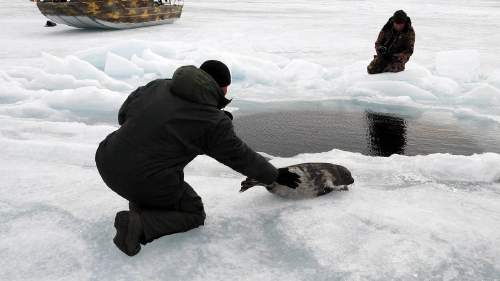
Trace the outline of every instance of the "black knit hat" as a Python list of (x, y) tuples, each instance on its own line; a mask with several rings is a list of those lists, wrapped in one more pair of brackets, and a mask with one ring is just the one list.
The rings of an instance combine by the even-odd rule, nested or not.
[(207, 73), (217, 82), (220, 87), (225, 87), (231, 84), (231, 75), (229, 70), (227, 66), (223, 63), (219, 61), (215, 60), (208, 60), (203, 63), (200, 67), (200, 69), (201, 69)]
[(408, 22), (408, 17), (406, 13), (402, 10), (399, 10), (395, 12), (392, 18), (392, 21), (397, 21), (401, 20), (407, 22)]

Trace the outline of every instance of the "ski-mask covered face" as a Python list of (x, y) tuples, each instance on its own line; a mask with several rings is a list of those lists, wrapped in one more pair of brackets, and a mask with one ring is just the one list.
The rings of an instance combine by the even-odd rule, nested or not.
[(398, 19), (393, 22), (393, 27), (396, 31), (400, 31), (404, 30), (405, 26), (406, 26), (406, 22), (404, 20)]

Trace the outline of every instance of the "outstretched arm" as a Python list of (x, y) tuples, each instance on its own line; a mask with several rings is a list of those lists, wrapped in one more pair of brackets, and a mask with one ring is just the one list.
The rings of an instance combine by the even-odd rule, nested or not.
[(206, 141), (205, 154), (228, 166), (238, 172), (246, 176), (257, 180), (265, 184), (270, 184), (274, 182), (278, 176), (278, 170), (263, 157), (254, 151), (243, 142), (240, 138), (236, 136), (231, 120), (228, 118), (223, 118), (215, 128), (207, 134)]

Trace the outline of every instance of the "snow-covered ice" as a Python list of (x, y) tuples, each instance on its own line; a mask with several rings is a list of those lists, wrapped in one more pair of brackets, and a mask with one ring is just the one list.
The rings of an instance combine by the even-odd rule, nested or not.
[(475, 50), (471, 51), (467, 50), (462, 50), (458, 51), (450, 51), (437, 53), (436, 60), (437, 73), (444, 76), (467, 82), (477, 81), (479, 79), (480, 69), (480, 57), (479, 52)]
[[(0, 280), (404, 280), (500, 280), (500, 155), (492, 153), (469, 156), (437, 154), (423, 156), (379, 158), (337, 150), (315, 154), (303, 154), (288, 158), (270, 157), (276, 166), (315, 161), (330, 162), (349, 167), (356, 181), (349, 192), (337, 193), (313, 200), (291, 201), (278, 198), (258, 187), (239, 195), (239, 183), (244, 177), (206, 157), (198, 157), (186, 170), (187, 179), (203, 197), (208, 216), (205, 226), (187, 233), (166, 237), (146, 247), (132, 260), (116, 250), (111, 241), (114, 234), (112, 223), (116, 211), (126, 208), (126, 202), (105, 187), (96, 170), (93, 157), (98, 142), (116, 128), (116, 112), (130, 91), (150, 80), (171, 75), (179, 65), (198, 64), (209, 58), (221, 59), (230, 65), (234, 80), (230, 95), (235, 99), (261, 102), (280, 101), (340, 100), (361, 106), (422, 112), (433, 110), (446, 111), (465, 119), (474, 118), (500, 123), (500, 59), (498, 55), (500, 4), (496, 1), (413, 0), (397, 1), (228, 1), (187, 1), (182, 19), (174, 24), (141, 29), (106, 32), (78, 30), (68, 27), (43, 28), (44, 19), (31, 2), (0, 0), (0, 221)], [(373, 53), (373, 41), (390, 14), (398, 8), (404, 8), (412, 18), (417, 33), (416, 52), (404, 73), (368, 76), (365, 69)]]
[(500, 235), (497, 230), (500, 223), (500, 173), (498, 169), (500, 154), (486, 154), (467, 157), (442, 154), (415, 157), (395, 156), (388, 158), (371, 157), (336, 150), (318, 154), (305, 154), (290, 158), (273, 158), (273, 164), (282, 166), (309, 161), (325, 161), (341, 164), (350, 168), (356, 181), (349, 192), (337, 193), (311, 200), (289, 201), (271, 195), (263, 188), (255, 188), (243, 194), (238, 193), (241, 176), (211, 159), (201, 156), (186, 169), (187, 179), (204, 198), (208, 216), (205, 226), (187, 233), (164, 238), (146, 247), (137, 257), (130, 259), (114, 248), (111, 239), (114, 234), (112, 223), (115, 211), (126, 208), (126, 202), (104, 187), (95, 170), (93, 159), (94, 143), (113, 128), (105, 126), (91, 126), (78, 123), (35, 121), (12, 119), (10, 125), (0, 121), (2, 155), (0, 155), (2, 181), (0, 249), (7, 258), (2, 261), (1, 280), (29, 280), (43, 273), (44, 280), (257, 280), (386, 280), (390, 279), (413, 280), (497, 280), (500, 273)]

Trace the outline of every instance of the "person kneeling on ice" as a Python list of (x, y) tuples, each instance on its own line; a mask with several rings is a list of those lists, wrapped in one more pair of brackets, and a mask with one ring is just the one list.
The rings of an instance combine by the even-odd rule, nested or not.
[(231, 114), (222, 110), (231, 100), (224, 98), (231, 80), (230, 72), (226, 65), (218, 61), (207, 61), (198, 68), (194, 66), (183, 66), (176, 70), (172, 79), (161, 79), (153, 81), (131, 93), (119, 110), (118, 119), (120, 128), (105, 138), (98, 147), (95, 158), (98, 170), (104, 182), (114, 191), (129, 201), (129, 211), (121, 211), (116, 214), (114, 225), (117, 232), (113, 240), (116, 246), (126, 254), (132, 256), (138, 253), (143, 245), (163, 236), (175, 233), (184, 232), (204, 224), (205, 214), (202, 200), (188, 183), (184, 181), (183, 168), (198, 155), (206, 154), (246, 176), (267, 184), (275, 182), (295, 189), (300, 182), (299, 176), (285, 168), (277, 169), (264, 158), (249, 147), (237, 137), (233, 129)]
[(377, 54), (367, 68), (368, 74), (376, 74), (386, 72), (400, 72), (405, 70), (405, 65), (413, 53), (414, 49), (415, 33), (410, 19), (404, 11), (399, 10), (392, 16), (382, 29), (375, 44), (375, 49)]

